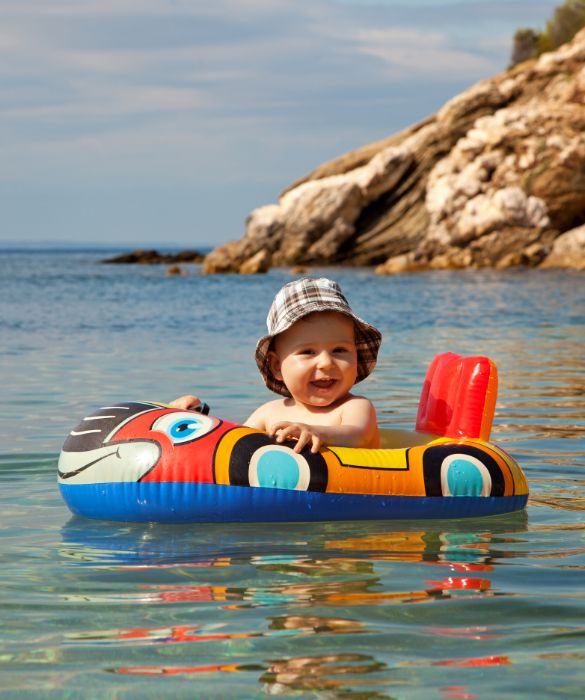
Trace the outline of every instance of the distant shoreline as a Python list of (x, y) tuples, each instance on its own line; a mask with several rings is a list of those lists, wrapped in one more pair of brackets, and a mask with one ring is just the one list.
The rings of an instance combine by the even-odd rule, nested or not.
[[(38, 242), (27, 243), (19, 242), (0, 242), (0, 253), (18, 253), (37, 252), (56, 253), (79, 252), (93, 252), (101, 254), (131, 252), (137, 248), (138, 244), (121, 245), (119, 244), (89, 244)], [(176, 253), (186, 249), (187, 244), (170, 245), (166, 244), (162, 245), (147, 243), (148, 247), (156, 248), (161, 253)], [(201, 245), (196, 248), (204, 255), (208, 254), (213, 248), (213, 245)]]

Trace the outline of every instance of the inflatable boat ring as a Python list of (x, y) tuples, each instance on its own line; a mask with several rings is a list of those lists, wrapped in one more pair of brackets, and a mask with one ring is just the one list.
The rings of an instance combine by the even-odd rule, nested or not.
[(369, 519), (456, 518), (500, 514), (524, 508), (529, 492), (524, 474), (511, 456), (488, 441), (497, 396), (497, 369), (488, 357), (466, 357), (444, 352), (432, 361), (424, 382), (414, 431), (382, 430), (383, 449), (368, 449), (330, 446), (313, 455), (308, 448), (295, 454), (292, 443), (278, 444), (265, 433), (195, 411), (185, 411), (150, 402), (122, 402), (103, 407), (87, 415), (65, 440), (59, 461), (59, 488), (72, 513), (91, 518), (122, 521), (194, 522), (350, 520)]

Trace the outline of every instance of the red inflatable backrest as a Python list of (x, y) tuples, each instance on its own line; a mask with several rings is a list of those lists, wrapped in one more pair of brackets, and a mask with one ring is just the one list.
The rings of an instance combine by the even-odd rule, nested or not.
[(464, 357), (451, 352), (446, 352), (436, 356), (430, 365), (423, 386), (416, 421), (416, 431), (456, 438), (465, 437), (489, 439), (497, 395), (497, 368), (489, 358), (482, 356)]

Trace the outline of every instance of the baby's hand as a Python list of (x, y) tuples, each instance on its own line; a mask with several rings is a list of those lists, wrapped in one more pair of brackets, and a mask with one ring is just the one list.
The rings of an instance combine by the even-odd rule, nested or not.
[(177, 398), (172, 401), (168, 404), (171, 407), (180, 409), (185, 410), (193, 410), (201, 405), (201, 400), (197, 396), (191, 395), (186, 395)]
[(306, 424), (286, 421), (282, 421), (273, 425), (267, 433), (271, 436), (276, 436), (276, 440), (279, 444), (290, 438), (298, 440), (293, 451), (300, 453), (306, 445), (311, 444), (311, 452), (317, 453), (323, 445), (323, 441), (320, 435), (317, 427)]

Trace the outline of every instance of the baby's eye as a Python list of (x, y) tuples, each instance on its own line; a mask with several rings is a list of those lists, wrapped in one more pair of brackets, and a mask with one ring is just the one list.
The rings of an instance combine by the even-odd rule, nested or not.
[(340, 347), (342, 346), (334, 348), (333, 353), (337, 354), (350, 352), (349, 351), (349, 349), (345, 347)]
[(309, 356), (314, 355), (314, 350), (313, 350), (309, 348), (302, 348), (299, 352), (300, 355), (305, 355)]

